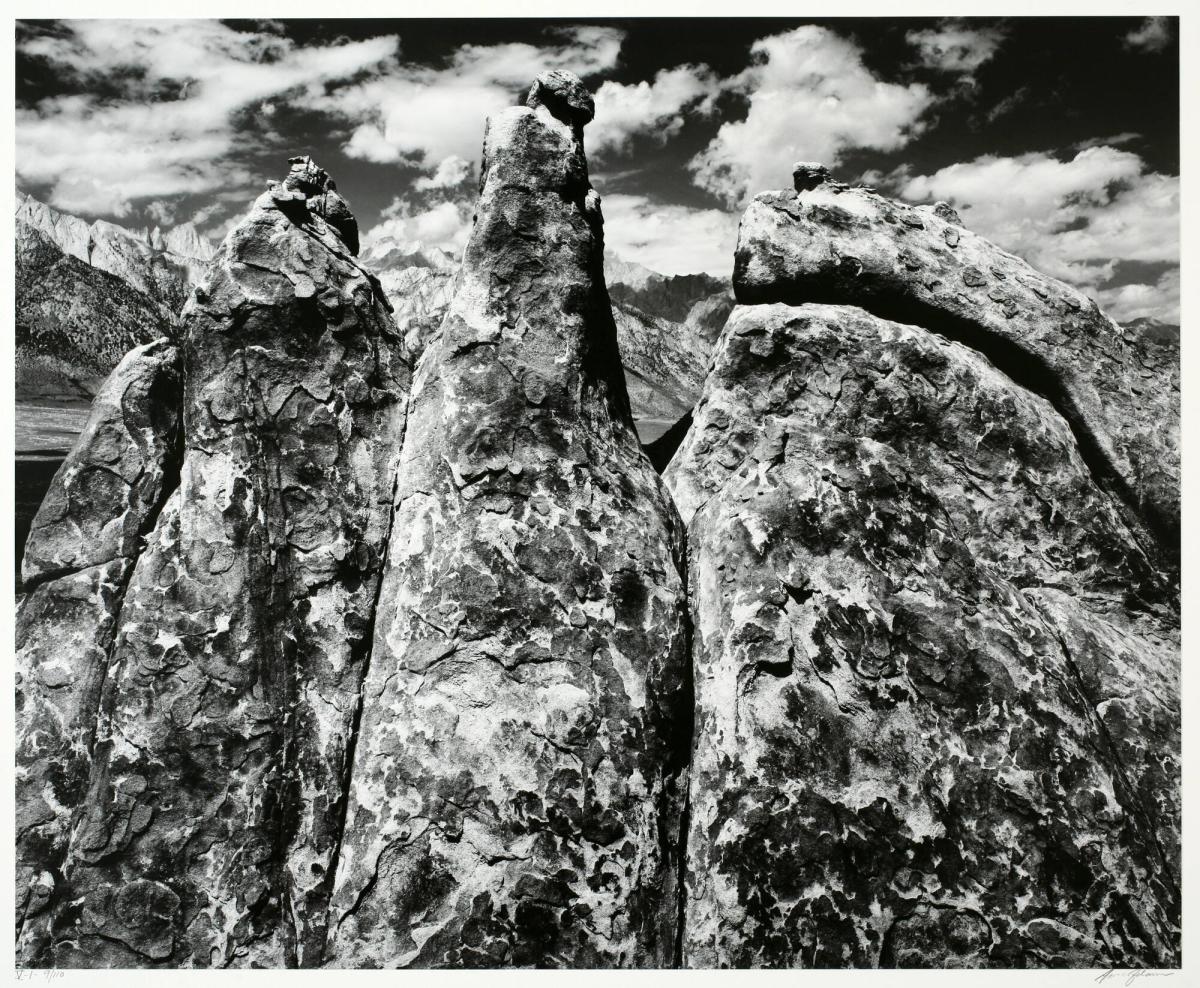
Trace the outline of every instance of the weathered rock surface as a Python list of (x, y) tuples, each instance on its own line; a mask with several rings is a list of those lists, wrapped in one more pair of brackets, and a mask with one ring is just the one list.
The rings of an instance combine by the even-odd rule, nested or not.
[(1153, 565), (1119, 504), (1096, 484), (1067, 423), (1047, 401), (1011, 380), (978, 353), (916, 327), (893, 324), (849, 306), (765, 305), (736, 308), (724, 332), (693, 424), (666, 476), (689, 530), (696, 701), (683, 958), (691, 966), (1155, 966), (1179, 963), (1179, 716), (1177, 587)]
[(1070, 425), (1093, 474), (1147, 524), (1166, 554), (1178, 556), (1180, 507), (1179, 409), (1177, 395), (1169, 388), (1148, 386), (1139, 362), (1117, 326), (1080, 292), (1039, 272), (966, 229), (947, 205), (911, 206), (831, 181), (813, 166), (797, 166), (796, 191), (761, 193), (751, 202), (740, 227), (733, 286), (742, 304), (818, 302), (860, 306), (882, 317), (925, 327), (980, 350), (1017, 383), (1048, 398)]
[[(376, 244), (359, 259), (357, 220), (325, 171), (304, 155), (263, 194), (216, 254), (171, 337), (135, 348), (109, 377), (32, 527), (17, 622), (17, 959), (22, 966), (157, 967), (1173, 966), (1180, 962), (1180, 764), (1178, 522), (1178, 334), (1158, 326), (1115, 327), (1091, 303), (965, 231), (951, 206), (907, 207), (833, 181), (823, 165), (797, 164), (794, 193), (760, 195), (742, 223), (733, 300), (718, 286), (674, 282), (610, 259), (632, 290), (614, 311), (606, 285), (602, 217), (582, 146), (593, 100), (576, 77), (556, 70), (488, 124), (477, 213), (460, 270), (438, 253)], [(18, 240), (18, 293), (75, 284), (85, 308), (112, 283), (143, 301), (106, 310), (132, 338), (170, 308), (92, 264), (143, 265), (142, 247), (31, 206)], [(642, 453), (630, 399), (679, 420)], [(143, 235), (150, 256), (204, 251), (188, 231)]]
[[(182, 319), (184, 446), (179, 482), (138, 559), (119, 607), (119, 628), (107, 663), (87, 794), (79, 807), (48, 941), (25, 944), (30, 962), (69, 966), (215, 966), (319, 964), (324, 946), (326, 905), (333, 877), (350, 750), (357, 718), (408, 389), (408, 366), (383, 296), (343, 239), (353, 229), (319, 170), (306, 161), (283, 183), (267, 191), (223, 245)], [(93, 624), (115, 611), (92, 607)]]
[[(706, 275), (667, 277), (635, 264), (627, 264), (608, 252), (605, 257), (606, 280), (612, 300), (619, 348), (630, 405), (638, 431), (650, 434), (661, 423), (677, 420), (695, 404), (703, 381), (711, 348), (733, 304), (731, 292), (722, 289), (719, 281)], [(363, 263), (376, 273), (394, 309), (395, 321), (415, 359), (441, 325), (453, 295), (457, 265), (445, 252), (416, 243), (406, 244), (383, 240), (364, 250)]]
[(526, 106), (503, 111), (489, 119), (476, 220), (447, 318), (418, 365), (399, 475), (395, 517), (380, 601), (334, 902), (330, 962), (339, 966), (661, 966), (672, 962), (677, 928), (678, 842), (689, 722), (684, 590), (674, 513), (634, 434), (603, 275), (600, 201), (589, 185), (581, 138), (591, 101), (577, 82), (558, 74), (538, 79)]
[(129, 572), (177, 474), (179, 429), (177, 350), (165, 339), (134, 349), (115, 369), (94, 402), (87, 425), (57, 473), (33, 523), (23, 561), (24, 594), (17, 611), (16, 700), (17, 910), (25, 944), (34, 954), (44, 941), (48, 907), (58, 892), (73, 808), (80, 806), (87, 784), (100, 693)]
[(119, 557), (136, 559), (139, 538), (147, 532), (164, 500), (164, 485), (174, 486), (179, 434), (179, 396), (181, 385), (176, 347), (164, 338), (132, 349), (110, 375), (93, 402), (87, 425), (58, 471), (32, 524), (22, 563), (22, 580), (27, 584), (111, 561)]
[(20, 598), (16, 619), (15, 688), (16, 730), (15, 753), (15, 855), (17, 963), (44, 966), (49, 924), (67, 892), (62, 873), (74, 811), (83, 804), (87, 788), (99, 700), (132, 559), (122, 557), (41, 583)]

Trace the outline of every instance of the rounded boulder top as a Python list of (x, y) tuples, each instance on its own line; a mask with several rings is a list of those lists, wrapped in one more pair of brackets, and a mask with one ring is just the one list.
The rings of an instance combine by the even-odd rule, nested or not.
[(285, 185), (290, 188), (296, 188), (310, 195), (317, 194), (326, 190), (331, 182), (328, 173), (314, 162), (309, 155), (299, 155), (288, 159), (290, 170), (284, 181)]
[(793, 176), (794, 188), (798, 192), (814, 189), (828, 181), (830, 177), (829, 169), (821, 163), (815, 162), (802, 162), (793, 164)]
[(557, 118), (571, 125), (584, 126), (594, 118), (595, 106), (593, 97), (579, 78), (572, 73), (561, 70), (551, 70), (539, 74), (531, 86), (525, 101), (527, 106), (534, 109), (544, 105)]

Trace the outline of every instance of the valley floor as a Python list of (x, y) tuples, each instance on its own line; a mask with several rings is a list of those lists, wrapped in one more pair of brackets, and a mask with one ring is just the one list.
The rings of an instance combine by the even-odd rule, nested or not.
[(21, 558), (32, 521), (55, 473), (86, 423), (89, 407), (86, 402), (40, 402), (17, 402), (15, 418), (14, 507), (15, 536), (14, 559), (18, 580)]

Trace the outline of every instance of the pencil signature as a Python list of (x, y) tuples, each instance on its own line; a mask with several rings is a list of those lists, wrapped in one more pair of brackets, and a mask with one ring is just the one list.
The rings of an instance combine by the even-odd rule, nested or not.
[(1111, 969), (1102, 972), (1093, 979), (1095, 984), (1101, 984), (1119, 979), (1119, 983), (1125, 986), (1131, 986), (1138, 980), (1144, 978), (1158, 978), (1173, 977), (1180, 972), (1170, 970), (1162, 971), (1140, 970), (1119, 970)]

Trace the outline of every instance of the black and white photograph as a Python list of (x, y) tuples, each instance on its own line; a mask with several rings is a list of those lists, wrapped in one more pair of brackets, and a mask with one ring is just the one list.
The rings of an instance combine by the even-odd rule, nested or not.
[(10, 600), (12, 715), (13, 969), (20, 980), (90, 984), (105, 971), (235, 971), (251, 982), (292, 969), (570, 969), (644, 981), (668, 970), (875, 974), (920, 985), (910, 970), (1007, 973), (1020, 985), (1187, 985), (1184, 848), (1184, 612), (1182, 260), (1200, 251), (1180, 208), (1199, 53), (1189, 14), (1128, 5), (1043, 15), (713, 3), (684, 8), (337, 7), (250, 5), (230, 20), (182, 6), (19, 8), (12, 22), (13, 265), (9, 272), (13, 546)]

